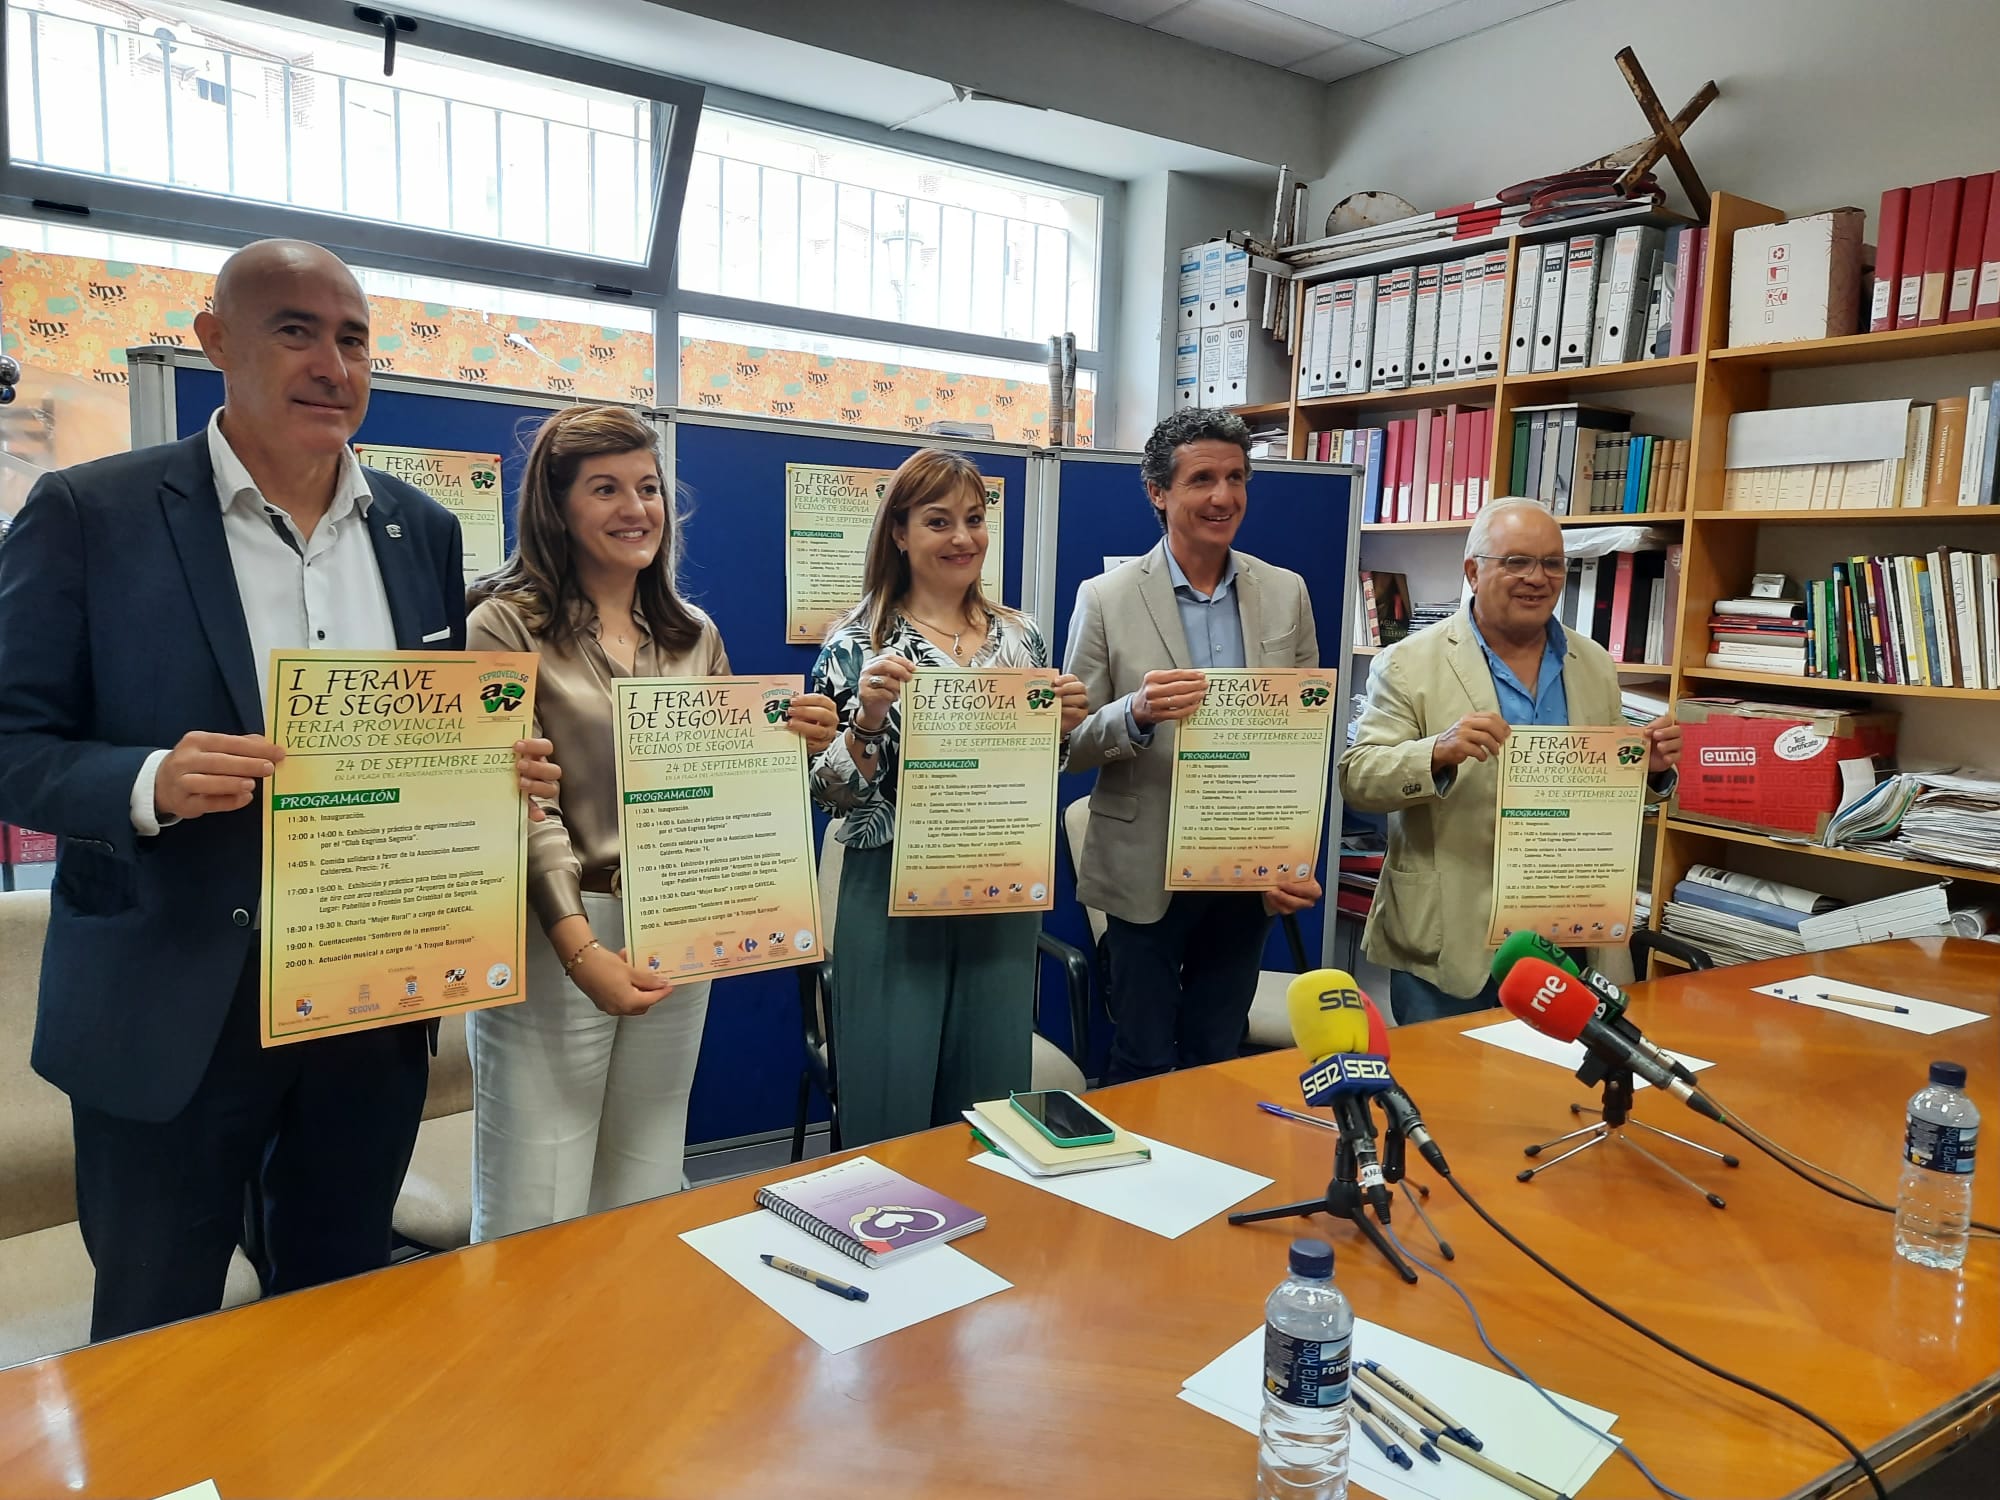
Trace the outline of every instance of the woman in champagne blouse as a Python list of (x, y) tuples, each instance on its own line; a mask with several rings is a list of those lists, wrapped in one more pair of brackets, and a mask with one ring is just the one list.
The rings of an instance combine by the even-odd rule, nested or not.
[[(846, 730), (813, 760), (814, 797), (828, 811), (845, 818), (837, 837), (845, 845), (833, 961), (836, 983), (833, 1022), (842, 1144), (854, 1146), (955, 1121), (970, 1104), (1029, 1087), (1038, 912), (891, 918), (889, 914), (901, 689), (915, 668), (1048, 668), (1048, 648), (1034, 620), (984, 597), (979, 580), (987, 547), (985, 483), (971, 460), (947, 450), (924, 450), (902, 464), (886, 489), (871, 533), (860, 604), (828, 633), (809, 686), (833, 699)], [(1086, 693), (1076, 676), (1055, 677), (1065, 737), (1087, 716)]]
[[(474, 1237), (477, 1241), (674, 1191), (681, 1182), (688, 1100), (706, 1012), (708, 982), (675, 984), (627, 963), (620, 899), (613, 684), (619, 678), (728, 675), (730, 667), (716, 626), (676, 591), (681, 538), (651, 426), (624, 408), (578, 406), (549, 417), (534, 440), (520, 488), (515, 549), (503, 568), (472, 586), (469, 648), (538, 652), (537, 735), (554, 741), (565, 779), (529, 835), (529, 896), (548, 940), (529, 944), (526, 1001), (471, 1014), (467, 1029), (475, 1082)], [(834, 705), (825, 697), (802, 696), (793, 700), (788, 721), (815, 754), (837, 730)]]

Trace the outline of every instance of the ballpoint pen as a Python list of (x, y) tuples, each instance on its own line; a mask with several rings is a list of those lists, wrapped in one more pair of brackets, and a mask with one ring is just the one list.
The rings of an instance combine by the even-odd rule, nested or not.
[(770, 1254), (761, 1254), (760, 1260), (772, 1268), (806, 1282), (825, 1292), (853, 1301), (862, 1302), (868, 1300), (869, 1294), (865, 1289), (846, 1283), (781, 1257)]
[(1367, 1413), (1402, 1444), (1414, 1449), (1431, 1462), (1441, 1463), (1441, 1455), (1429, 1438), (1408, 1428), (1386, 1402), (1377, 1405), (1365, 1394), (1360, 1381), (1351, 1381), (1350, 1386), (1350, 1397), (1361, 1410)]
[(1403, 1436), (1408, 1437), (1406, 1425), (1413, 1426), (1420, 1435), (1419, 1448), (1431, 1448), (1433, 1458), (1440, 1433), (1430, 1425), (1436, 1418), (1412, 1398), (1397, 1391), (1357, 1361), (1352, 1367), (1351, 1388), (1364, 1387), (1372, 1394), (1377, 1415), (1387, 1417), (1400, 1412), (1402, 1420), (1397, 1425)]
[(1400, 1446), (1389, 1438), (1373, 1421), (1364, 1407), (1353, 1414), (1354, 1423), (1389, 1461), (1404, 1469), (1413, 1467), (1412, 1461)]
[(1453, 1418), (1440, 1407), (1386, 1367), (1375, 1361), (1366, 1361), (1365, 1368), (1391, 1388), (1405, 1395), (1431, 1414), (1439, 1430), (1466, 1446), (1475, 1450), (1483, 1448), (1483, 1443), (1466, 1427)]
[(1910, 1007), (1842, 993), (1819, 992), (1816, 997), (1822, 1001), (1862, 1008), (1907, 1015), (1911, 1013)]
[(1257, 1109), (1272, 1115), (1338, 1132), (1338, 1127), (1330, 1121), (1284, 1108), (1268, 1101), (1258, 1101)]

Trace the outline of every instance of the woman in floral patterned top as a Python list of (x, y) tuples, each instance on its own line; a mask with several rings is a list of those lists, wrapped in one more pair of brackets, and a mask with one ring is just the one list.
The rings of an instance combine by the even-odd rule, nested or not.
[[(855, 1146), (953, 1121), (972, 1103), (1029, 1086), (1038, 912), (889, 918), (901, 690), (915, 668), (1048, 668), (1048, 647), (1033, 620), (984, 598), (978, 579), (987, 548), (985, 484), (973, 463), (958, 453), (926, 449), (902, 464), (886, 489), (870, 538), (862, 602), (831, 630), (813, 670), (811, 691), (834, 699), (845, 731), (812, 761), (813, 797), (829, 812), (846, 820), (836, 836), (846, 846), (839, 896), (833, 1026), (843, 1145)], [(1056, 677), (1065, 736), (1088, 715), (1086, 693), (1076, 677)]]

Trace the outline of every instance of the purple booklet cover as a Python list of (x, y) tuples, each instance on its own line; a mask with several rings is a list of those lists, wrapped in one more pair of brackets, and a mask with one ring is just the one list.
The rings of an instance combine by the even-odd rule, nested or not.
[(869, 1267), (884, 1265), (930, 1245), (942, 1243), (984, 1227), (985, 1216), (954, 1200), (924, 1187), (863, 1155), (803, 1176), (766, 1186), (758, 1191), (756, 1203)]

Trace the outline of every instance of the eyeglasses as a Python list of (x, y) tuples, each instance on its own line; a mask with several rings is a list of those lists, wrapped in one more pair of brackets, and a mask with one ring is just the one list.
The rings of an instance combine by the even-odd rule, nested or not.
[(1520, 554), (1499, 555), (1475, 554), (1478, 559), (1497, 563), (1507, 577), (1524, 579), (1533, 576), (1537, 570), (1547, 575), (1564, 576), (1567, 570), (1567, 558), (1562, 555), (1536, 557)]

